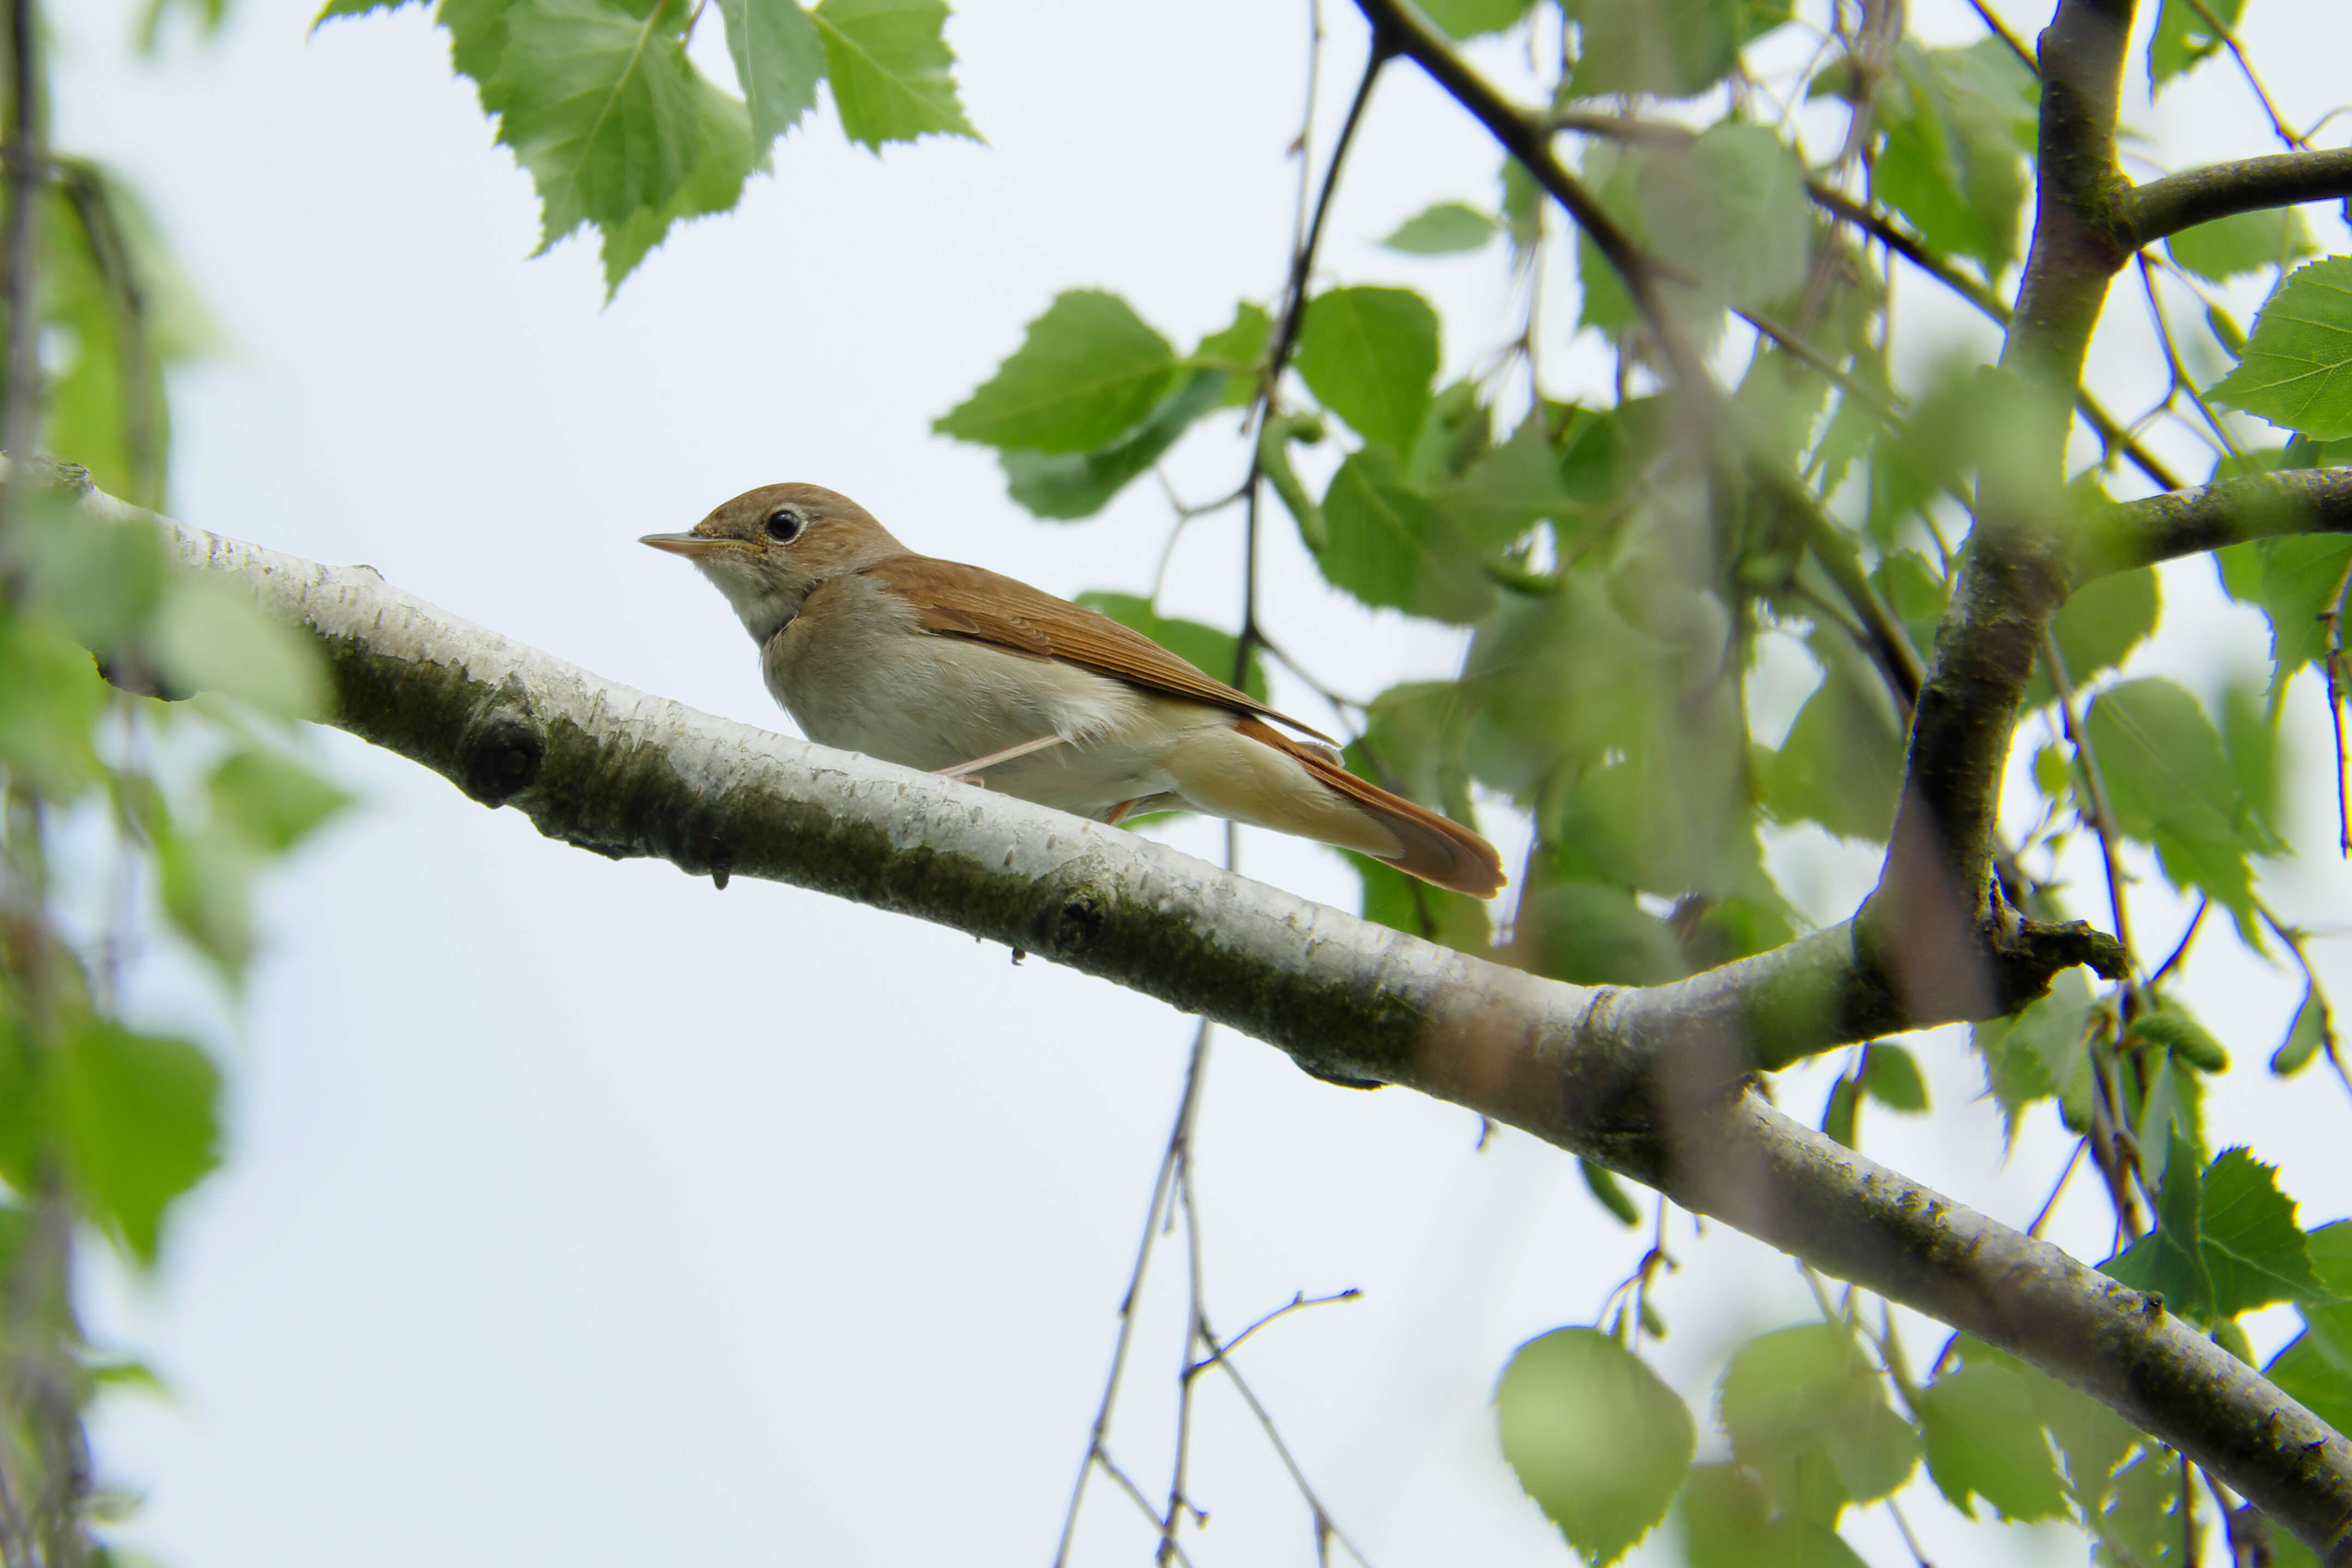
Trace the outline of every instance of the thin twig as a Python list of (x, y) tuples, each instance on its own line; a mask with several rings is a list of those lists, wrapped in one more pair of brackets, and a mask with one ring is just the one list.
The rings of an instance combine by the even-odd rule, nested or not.
[(2352, 557), (2347, 557), (2346, 568), (2325, 602), (2326, 607), (2318, 617), (2325, 630), (2323, 668), (2335, 744), (2337, 805), (2339, 808), (2339, 850), (2347, 858), (2352, 858), (2352, 752), (2347, 752), (2346, 711), (2352, 684), (2352, 661), (2347, 661), (2345, 637), (2347, 595), (2352, 595)]
[(2291, 148), (2306, 149), (2309, 144), (2306, 137), (2294, 131), (2284, 119), (2240, 43), (2233, 29), (2202, 0), (2187, 0), (2189, 5), (2232, 57), (2280, 140)]
[[(1267, 362), (1247, 428), (1271, 417), (1279, 405), (1279, 384), (1301, 331), (1314, 264), (1343, 167), (1381, 71), (1392, 53), (1376, 28), (1361, 77), (1334, 145), (1310, 218), (1295, 238), (1282, 314), (1270, 344)], [(1253, 441), (1249, 468), (1241, 490), (1244, 501), (1243, 619), (1236, 639), (1234, 685), (1244, 686), (1252, 654), (1263, 640), (1257, 612), (1258, 553), (1264, 470), (1263, 443)]]
[(2025, 1235), (2036, 1236), (2053, 1212), (2080, 1162), (2088, 1142), (2086, 1138), (2078, 1138), (2067, 1162), (2049, 1194), (2026, 1229)]
[(2243, 458), (2244, 454), (2214, 409), (2196, 386), (2196, 379), (2189, 373), (2158, 292), (2148, 253), (2143, 249), (2135, 256), (2150, 314), (2163, 349), (2174, 385), (2189, 398), (2223, 449), (2232, 458)]
[(1212, 1362), (1222, 1371), (1256, 1419), (1273, 1448), (1312, 1511), (1319, 1533), (1328, 1532), (1364, 1568), (1370, 1568), (1370, 1560), (1339, 1525), (1313, 1489), (1267, 1410), (1242, 1373), (1203, 1323), (1201, 1327), (1202, 1336), (1213, 1351)]
[(1317, 1298), (1306, 1298), (1301, 1291), (1295, 1293), (1291, 1300), (1263, 1315), (1225, 1343), (1216, 1355), (1188, 1367), (1186, 1376), (1205, 1369), (1215, 1358), (1231, 1353), (1257, 1331), (1291, 1313), (1324, 1305), (1360, 1300), (1363, 1292), (1358, 1288), (1349, 1288), (1341, 1291)]
[[(5, 418), (0, 418), (0, 448), (19, 461), (33, 455), (40, 426), (40, 376), (37, 353), (39, 331), (34, 307), (37, 296), (35, 272), (37, 205), (46, 176), (46, 156), (40, 116), (37, 0), (8, 0), (11, 125), (5, 171), (5, 275), (0, 275), (0, 299), (7, 316)], [(18, 485), (0, 486), (0, 539), (5, 539), (16, 508)]]
[(2198, 905), (2172, 952), (2149, 978), (2150, 987), (2160, 985), (2165, 979), (2185, 958), (2210, 906), (2210, 898), (2200, 898)]
[(1125, 1365), (1132, 1343), (1142, 1285), (1160, 1230), (1161, 1211), (1167, 1201), (1202, 1090), (1209, 1052), (1211, 1026), (1204, 1019), (1197, 1028), (1191, 1050), (1182, 1093), (1151, 1194), (1128, 1286), (1120, 1303), (1113, 1358), (1091, 1429), (1087, 1449), (1074, 1487), (1055, 1559), (1055, 1568), (1067, 1563), (1087, 1485), (1096, 1465), (1107, 1459), (1106, 1445)]
[(2032, 75), (2039, 77), (2039, 64), (2035, 56), (1990, 7), (1985, 0), (1967, 0), (1991, 32), (2000, 38)]
[(2101, 847), (2116, 936), (2129, 956), (2134, 952), (2126, 916), (2124, 877), (2116, 843), (2114, 820), (2098, 763), (2075, 714), (2075, 694), (2054, 636), (2045, 626), (2041, 636), (2045, 667), (2058, 697), (2063, 730), (2070, 743), (2084, 788), (2084, 813)]

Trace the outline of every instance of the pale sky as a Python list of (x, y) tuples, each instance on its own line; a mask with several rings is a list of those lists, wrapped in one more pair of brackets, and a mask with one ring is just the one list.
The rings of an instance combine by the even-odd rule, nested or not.
[[(232, 1066), (232, 1163), (184, 1210), (152, 1284), (92, 1268), (100, 1331), (154, 1362), (176, 1398), (110, 1404), (95, 1430), (104, 1474), (150, 1500), (121, 1538), (180, 1568), (494, 1562), (1046, 1563), (1084, 1444), (1192, 1025), (1159, 1004), (943, 931), (795, 889), (740, 880), (723, 893), (656, 863), (614, 864), (552, 844), (406, 763), (324, 731), (318, 756), (366, 803), (271, 884), (268, 952), (238, 1014), (166, 955), (139, 972), (145, 1016), (210, 1023)], [(856, 151), (823, 118), (785, 142), (737, 214), (680, 230), (605, 309), (593, 249), (575, 241), (536, 261), (537, 204), (421, 13), (340, 24), (306, 41), (306, 5), (245, 0), (217, 47), (129, 60), (133, 0), (76, 0), (56, 13), (58, 143), (117, 164), (141, 189), (222, 327), (226, 351), (176, 389), (176, 511), (188, 522), (320, 560), (372, 563), (396, 584), (620, 681), (782, 729), (740, 628), (694, 573), (635, 543), (756, 482), (808, 479), (854, 494), (918, 550), (985, 563), (1058, 592), (1148, 589), (1170, 511), (1148, 482), (1087, 524), (1038, 524), (1007, 499), (990, 455), (929, 434), (1063, 287), (1111, 287), (1181, 343), (1276, 290), (1286, 255), (1306, 32), (1301, 6), (1240, 0), (1154, 8), (1093, 0), (971, 6), (950, 24), (968, 110), (990, 142)], [(1244, 1363), (1336, 1517), (1378, 1563), (1559, 1564), (1565, 1551), (1499, 1462), (1484, 1404), (1513, 1345), (1594, 1313), (1642, 1247), (1591, 1205), (1567, 1156), (1418, 1097), (1330, 1089), (1257, 1043), (1221, 1035), (1201, 1133), (1209, 1304), (1227, 1333), (1299, 1292), (1366, 1291), (1267, 1331)], [(1382, 84), (1326, 254), (1332, 279), (1423, 287), (1445, 310), (1450, 370), (1509, 335), (1498, 262), (1392, 257), (1372, 242), (1432, 199), (1488, 200), (1496, 155), (1481, 133), (1406, 68)], [(2215, 1143), (2258, 1138), (2312, 1223), (2352, 1214), (2344, 1097), (2320, 1072), (2282, 1087), (2261, 1069), (2297, 997), (2216, 931), (2197, 995), (2238, 1058), (2211, 1102)], [(2022, 1224), (2066, 1153), (2045, 1106), (2008, 1161), (1962, 1037), (1915, 1041), (1946, 1117), (1866, 1124), (1865, 1148), (1965, 1202)], [(1659, 1363), (1706, 1418), (1709, 1371), (1738, 1336), (1811, 1315), (1793, 1269), (1718, 1226), (1699, 1245), (1681, 1218)], [(1356, 692), (1448, 671), (1455, 633), (1351, 607), (1277, 534), (1266, 552), (1268, 616), (1284, 643)], [(1220, 1388), (1204, 1397), (1192, 1491), (1214, 1521), (1188, 1548), (1201, 1564), (1311, 1562), (1307, 1517), (1247, 1419)], [(2352, 21), (2336, 4), (2253, 5), (2249, 40), (2290, 118), (2334, 108)], [(1114, 1447), (1148, 1489), (1166, 1486), (1181, 1254), (1164, 1249)], [(2136, 666), (2205, 685), (2263, 659), (2260, 622), (2221, 606), (2195, 564), (2167, 578), (2180, 644)], [(2182, 159), (2270, 151), (2241, 82), (2216, 66), (2132, 117)], [(1184, 536), (1163, 608), (1233, 623), (1238, 529), (1222, 517)], [(2316, 950), (2352, 1013), (2351, 878), (2331, 862), (2275, 877), (2280, 903), (2338, 931)], [(1775, 848), (1807, 908), (1835, 919), (1866, 884), (1870, 858), (1799, 834)], [(1246, 872), (1353, 908), (1354, 876), (1317, 847), (1251, 835)], [(1129, 1504), (1097, 1485), (1080, 1540), (1085, 1563), (1146, 1563), (1150, 1544)], [(2305, 842), (2326, 845), (2320, 703), (2299, 689)], [(1171, 466), (1191, 498), (1232, 485), (1247, 457), (1223, 435), (1197, 437)], [(2151, 358), (2126, 324), (2100, 361), (2118, 408), (2152, 396)], [(1327, 121), (1361, 58), (1353, 9), (1330, 0)], [(2094, 1259), (2105, 1250), (2101, 1205), (2084, 1182), (2053, 1232)], [(2135, 909), (2153, 947), (2179, 928), (2179, 901), (2145, 883)], [(1780, 1079), (1781, 1104), (1816, 1117), (1826, 1068)], [(1949, 1542), (1959, 1521), (1915, 1488), (1915, 1523)], [(1879, 1515), (1851, 1532), (1874, 1562), (1895, 1559)], [(1920, 31), (1966, 37), (1943, 6), (1918, 5)], [(1195, 823), (1171, 836), (1210, 856), (1221, 836)]]

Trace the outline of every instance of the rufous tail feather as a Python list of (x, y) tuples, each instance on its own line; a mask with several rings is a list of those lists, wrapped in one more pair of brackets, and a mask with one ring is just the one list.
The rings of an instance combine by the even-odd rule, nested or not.
[(1375, 856), (1433, 885), (1483, 899), (1495, 897), (1507, 882), (1498, 851), (1475, 832), (1353, 774), (1318, 750), (1293, 741), (1255, 717), (1244, 716), (1236, 723), (1238, 732), (1296, 759), (1319, 782), (1384, 828), (1399, 846), (1398, 854)]

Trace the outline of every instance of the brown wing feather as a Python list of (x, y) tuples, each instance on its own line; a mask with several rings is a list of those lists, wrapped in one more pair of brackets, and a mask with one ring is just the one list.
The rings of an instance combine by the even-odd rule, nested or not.
[(912, 606), (925, 631), (986, 642), (1023, 655), (1051, 658), (1122, 679), (1148, 689), (1273, 720), (1309, 736), (1329, 742), (1330, 737), (1211, 677), (1139, 633), (1099, 614), (985, 569), (909, 553), (887, 559), (863, 570)]
[(1498, 852), (1478, 834), (1351, 773), (1316, 749), (1299, 744), (1254, 719), (1243, 718), (1236, 726), (1240, 732), (1297, 758), (1320, 782), (1344, 795), (1372, 816), (1398, 839), (1402, 852), (1390, 863), (1434, 885), (1483, 899), (1494, 897), (1507, 881)]

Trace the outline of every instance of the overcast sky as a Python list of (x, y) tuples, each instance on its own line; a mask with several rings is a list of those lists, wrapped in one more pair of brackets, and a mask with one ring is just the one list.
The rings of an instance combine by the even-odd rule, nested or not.
[[(142, 968), (140, 1006), (162, 1020), (212, 1019), (233, 1066), (233, 1160), (189, 1205), (152, 1284), (100, 1278), (100, 1329), (156, 1363), (176, 1398), (110, 1405), (96, 1431), (105, 1472), (150, 1499), (123, 1538), (183, 1568), (478, 1561), (1045, 1563), (1081, 1452), (1192, 1026), (1160, 1005), (937, 929), (781, 886), (709, 883), (562, 848), (398, 759), (321, 731), (318, 755), (365, 804), (272, 884), (269, 952), (237, 1015), (166, 957)], [(224, 352), (177, 386), (174, 510), (189, 522), (320, 560), (371, 563), (399, 586), (613, 678), (737, 719), (780, 725), (740, 628), (695, 573), (635, 543), (757, 482), (811, 479), (853, 494), (916, 548), (1012, 572), (1055, 592), (1148, 589), (1171, 513), (1148, 483), (1087, 524), (1040, 525), (1007, 500), (989, 454), (929, 434), (1063, 287), (1112, 287), (1181, 343), (1276, 290), (1287, 239), (1306, 36), (1301, 7), (1255, 0), (974, 5), (950, 25), (968, 109), (989, 145), (935, 141), (872, 158), (821, 117), (784, 142), (736, 215), (682, 229), (605, 308), (593, 248), (575, 241), (536, 261), (537, 204), (420, 12), (339, 24), (306, 40), (307, 5), (243, 0), (217, 46), (130, 60), (133, 0), (58, 4), (57, 142), (115, 163), (142, 191), (222, 329)], [(1254, 1042), (1221, 1036), (1201, 1132), (1209, 1306), (1227, 1332), (1299, 1292), (1366, 1291), (1267, 1331), (1246, 1365), (1339, 1521), (1378, 1563), (1560, 1563), (1563, 1549), (1499, 1464), (1484, 1404), (1509, 1349), (1534, 1332), (1591, 1319), (1642, 1246), (1593, 1207), (1567, 1157), (1412, 1094), (1333, 1089)], [(1432, 199), (1489, 200), (1495, 155), (1482, 134), (1403, 68), (1381, 85), (1326, 257), (1333, 279), (1412, 283), (1442, 302), (1454, 369), (1509, 334), (1496, 260), (1408, 261), (1371, 243)], [(2201, 996), (2238, 1055), (2212, 1101), (2216, 1142), (2259, 1138), (2313, 1220), (2352, 1214), (2344, 1097), (2318, 1073), (2283, 1088), (2260, 1070), (2296, 995), (2214, 932)], [(1867, 1127), (1872, 1152), (2013, 1224), (2030, 1215), (2066, 1153), (2046, 1106), (2008, 1161), (1962, 1037), (1920, 1040), (1943, 1118)], [(1698, 1247), (1680, 1220), (1661, 1362), (1705, 1412), (1707, 1370), (1735, 1337), (1811, 1313), (1793, 1269), (1719, 1227)], [(1355, 692), (1450, 669), (1455, 633), (1349, 606), (1279, 538), (1267, 552), (1266, 605), (1282, 640)], [(1214, 1520), (1191, 1550), (1202, 1564), (1310, 1562), (1307, 1520), (1248, 1421), (1220, 1389), (1206, 1396), (1192, 1492)], [(2352, 26), (2340, 4), (2263, 0), (2249, 37), (2287, 115), (2307, 123), (2336, 104)], [(1164, 1250), (1115, 1448), (1148, 1487), (1165, 1487), (1181, 1270)], [(2218, 67), (2130, 116), (2174, 159), (2270, 151), (2241, 83)], [(2169, 605), (2197, 630), (2156, 661), (2200, 685), (2262, 665), (2263, 630), (2190, 565), (2168, 576)], [(1185, 534), (1166, 607), (1233, 624), (1237, 530), (1219, 518)], [(2317, 952), (2352, 1009), (2351, 879), (2324, 864), (2273, 878), (2280, 902), (2336, 930)], [(1774, 850), (1810, 910), (1835, 919), (1866, 884), (1868, 857), (1797, 834)], [(1353, 875), (1316, 847), (1249, 836), (1248, 873), (1352, 908)], [(1128, 1503), (1098, 1487), (1081, 1538), (1085, 1563), (1144, 1563), (1150, 1545)], [(2326, 844), (2320, 703), (2298, 690), (2305, 842)], [(1223, 434), (1195, 439), (1172, 466), (1193, 498), (1233, 484), (1246, 453)], [(2102, 353), (2102, 383), (2132, 409), (2162, 384), (2127, 323)], [(1328, 0), (1331, 114), (1361, 58), (1352, 8)], [(2054, 1231), (2095, 1258), (2106, 1231), (2087, 1182)], [(2179, 929), (2179, 900), (2144, 885), (2137, 910), (2151, 947)], [(1817, 1114), (1819, 1069), (1780, 1080), (1782, 1104)], [(1952, 5), (1919, 5), (1917, 30), (1966, 37)], [(1854, 1536), (1885, 1562), (1893, 1541), (1874, 1519)], [(1206, 856), (1221, 837), (1197, 823), (1171, 833)]]

